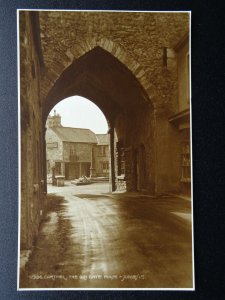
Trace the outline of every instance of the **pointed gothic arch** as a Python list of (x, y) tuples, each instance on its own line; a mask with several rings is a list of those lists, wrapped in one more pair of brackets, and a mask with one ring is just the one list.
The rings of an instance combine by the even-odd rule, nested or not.
[(145, 74), (145, 70), (133, 57), (131, 53), (128, 54), (123, 47), (115, 42), (104, 37), (100, 37), (98, 38), (94, 38), (88, 39), (82, 42), (78, 46), (77, 44), (72, 48), (67, 50), (66, 52), (60, 53), (60, 61), (55, 62), (43, 77), (42, 82), (41, 96), (42, 100), (46, 98), (47, 95), (58, 79), (63, 72), (72, 64), (78, 59), (88, 53), (95, 48), (98, 47), (104, 50), (120, 61), (124, 65), (129, 69), (136, 79), (146, 92), (146, 101), (151, 102), (154, 106), (154, 87), (148, 78)]

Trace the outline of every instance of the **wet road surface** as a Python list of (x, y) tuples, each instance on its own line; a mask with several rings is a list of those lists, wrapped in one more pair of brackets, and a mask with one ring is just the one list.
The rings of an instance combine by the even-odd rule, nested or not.
[(20, 288), (192, 288), (192, 252), (191, 229), (191, 201), (166, 196), (158, 198), (134, 194), (110, 194), (108, 184), (104, 183), (97, 183), (85, 186), (76, 186), (69, 183), (64, 187), (48, 186), (48, 212), (45, 219), (40, 228), (40, 233), (32, 252), (26, 271), (20, 278)]

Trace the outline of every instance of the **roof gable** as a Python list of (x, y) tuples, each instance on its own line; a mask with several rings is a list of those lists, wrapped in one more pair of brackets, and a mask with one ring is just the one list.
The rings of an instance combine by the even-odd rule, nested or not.
[(109, 145), (109, 134), (96, 134), (97, 142), (98, 145)]
[(51, 128), (60, 139), (65, 142), (93, 143), (97, 143), (96, 135), (91, 130), (87, 129), (80, 128), (62, 127), (53, 127), (55, 128)]

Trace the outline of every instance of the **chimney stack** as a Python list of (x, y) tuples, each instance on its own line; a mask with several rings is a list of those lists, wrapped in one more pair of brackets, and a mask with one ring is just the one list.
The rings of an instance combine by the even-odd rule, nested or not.
[(61, 123), (61, 116), (58, 114), (56, 114), (56, 110), (54, 110), (54, 114), (53, 116), (49, 115), (47, 119), (47, 128), (61, 127), (62, 126)]

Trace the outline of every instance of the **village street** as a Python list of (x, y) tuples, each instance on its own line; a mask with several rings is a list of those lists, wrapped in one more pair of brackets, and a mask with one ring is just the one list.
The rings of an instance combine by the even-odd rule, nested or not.
[(49, 209), (46, 217), (41, 227), (40, 234), (25, 272), (21, 277), (21, 287), (66, 288), (103, 288), (184, 287), (191, 287), (192, 283), (191, 272), (191, 232), (190, 211), (191, 203), (187, 200), (165, 196), (160, 198), (154, 198), (147, 196), (135, 194), (109, 193), (109, 185), (105, 183), (95, 183), (84, 186), (75, 186), (68, 181), (64, 187), (58, 187), (48, 186), (49, 197), (48, 195)]

